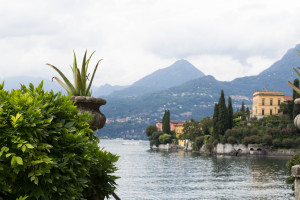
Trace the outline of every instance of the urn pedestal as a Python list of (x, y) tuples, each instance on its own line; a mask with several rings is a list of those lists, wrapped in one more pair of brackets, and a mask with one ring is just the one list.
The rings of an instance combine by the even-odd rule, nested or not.
[(100, 106), (104, 105), (106, 104), (106, 100), (101, 98), (97, 98), (88, 96), (71, 96), (71, 100), (74, 101), (76, 106), (80, 113), (84, 112), (88, 112), (90, 116), (91, 115), (94, 115), (93, 119), (89, 121), (88, 122), (90, 126), (91, 129), (94, 130), (101, 129), (105, 125), (106, 119), (105, 115), (100, 112)]

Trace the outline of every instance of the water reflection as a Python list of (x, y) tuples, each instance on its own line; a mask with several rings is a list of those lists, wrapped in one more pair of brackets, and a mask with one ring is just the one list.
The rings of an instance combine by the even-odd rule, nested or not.
[(143, 142), (136, 146), (123, 145), (119, 142), (112, 140), (107, 140), (100, 145), (105, 145), (107, 150), (118, 154), (121, 156), (118, 164), (119, 170), (117, 175), (122, 176), (118, 181), (119, 185), (116, 192), (122, 199), (207, 199), (293, 199), (292, 192), (289, 185), (285, 184), (285, 178), (290, 174), (284, 166), (288, 159), (282, 158), (242, 157), (214, 156), (202, 155), (195, 153), (181, 151), (175, 152), (169, 152), (149, 151), (149, 143)]

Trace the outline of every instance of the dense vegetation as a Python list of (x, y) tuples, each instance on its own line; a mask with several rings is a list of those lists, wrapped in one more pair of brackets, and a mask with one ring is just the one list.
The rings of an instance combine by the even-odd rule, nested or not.
[(52, 91), (48, 92), (43, 92), (42, 83), (36, 88), (31, 84), (27, 89), (23, 84), (20, 89), (9, 92), (3, 89), (4, 84), (0, 85), (0, 199), (15, 199), (22, 196), (31, 199), (87, 199), (97, 196), (100, 198), (108, 197), (115, 189), (115, 181), (117, 177), (112, 174), (117, 170), (114, 164), (118, 159), (118, 157), (98, 147), (98, 138), (93, 135), (93, 131), (89, 127), (87, 120), (91, 118), (86, 114), (79, 114), (73, 102), (66, 96), (62, 96), (60, 93), (56, 94)]

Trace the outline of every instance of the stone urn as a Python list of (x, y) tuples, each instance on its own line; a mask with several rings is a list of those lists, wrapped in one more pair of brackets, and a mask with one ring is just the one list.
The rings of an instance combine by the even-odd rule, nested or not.
[(88, 121), (89, 124), (91, 129), (94, 130), (101, 129), (105, 125), (106, 119), (105, 115), (100, 112), (100, 106), (106, 104), (106, 100), (101, 98), (97, 98), (88, 96), (71, 96), (71, 100), (74, 101), (77, 108), (80, 112), (80, 113), (87, 112), (90, 114), (88, 115), (94, 115), (94, 117), (92, 120)]
[[(299, 114), (295, 117), (294, 121), (294, 125), (297, 129), (298, 130), (300, 131), (300, 114)], [(295, 102), (296, 106), (300, 106), (300, 98), (296, 98), (298, 99), (295, 99), (294, 104)]]

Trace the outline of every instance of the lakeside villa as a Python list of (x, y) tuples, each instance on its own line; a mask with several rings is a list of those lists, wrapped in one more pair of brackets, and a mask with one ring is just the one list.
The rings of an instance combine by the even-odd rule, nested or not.
[(267, 116), (280, 114), (279, 111), (281, 102), (282, 103), (287, 103), (292, 100), (293, 100), (293, 98), (289, 96), (285, 96), (283, 92), (262, 90), (264, 91), (258, 91), (253, 93), (253, 104), (251, 117), (255, 117), (258, 119), (260, 119)]

